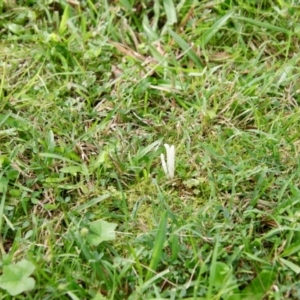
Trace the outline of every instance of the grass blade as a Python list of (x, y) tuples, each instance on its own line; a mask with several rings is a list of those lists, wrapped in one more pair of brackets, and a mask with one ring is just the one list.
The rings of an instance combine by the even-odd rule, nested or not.
[(290, 269), (298, 275), (300, 272), (300, 267), (294, 263), (288, 260), (281, 258), (279, 258), (280, 262)]
[(59, 34), (62, 35), (63, 35), (65, 31), (67, 28), (67, 22), (70, 16), (69, 15), (69, 5), (66, 5), (66, 6), (64, 10), (62, 18), (60, 23), (59, 30)]
[(229, 12), (229, 13), (219, 19), (214, 23), (212, 27), (211, 27), (202, 35), (201, 42), (201, 46), (204, 47), (212, 38), (226, 23), (231, 17), (233, 14), (233, 12)]
[(158, 227), (153, 250), (148, 272), (147, 271), (146, 280), (147, 281), (150, 279), (157, 268), (159, 263), (161, 259), (162, 249), (163, 251), (164, 243), (166, 238), (167, 226), (167, 219), (168, 215), (166, 210), (162, 216), (160, 223)]
[(268, 29), (275, 31), (284, 33), (290, 35), (293, 33), (287, 29), (280, 27), (264, 22), (259, 21), (257, 20), (244, 17), (239, 16), (235, 16), (235, 19), (247, 22), (258, 27), (260, 27)]
[[(1, 177), (0, 179), (0, 183), (2, 187), (2, 197), (0, 205), (0, 233), (2, 232), (2, 228), (3, 222), (2, 224), (4, 217), (4, 208), (6, 197), (7, 188), (8, 184), (8, 180), (4, 177)], [(3, 246), (3, 243), (1, 233), (0, 235), (0, 250), (1, 256), (5, 255), (5, 250)]]
[(203, 68), (202, 62), (195, 52), (191, 49), (191, 47), (185, 40), (172, 30), (170, 29), (168, 29), (168, 30), (170, 34), (178, 45), (187, 55), (199, 68)]
[(172, 0), (165, 0), (163, 1), (164, 5), (165, 11), (167, 18), (167, 24), (172, 25), (177, 22), (177, 15), (176, 10), (174, 4)]

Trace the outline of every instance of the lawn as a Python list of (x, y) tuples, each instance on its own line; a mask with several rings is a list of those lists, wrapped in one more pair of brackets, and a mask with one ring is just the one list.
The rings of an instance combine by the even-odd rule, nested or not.
[[(1, 0), (0, 8), (0, 299), (69, 299), (73, 300), (138, 299), (258, 300), (263, 299), (300, 299), (300, 175), (299, 160), (300, 138), (300, 5), (291, 0), (146, 1), (124, 0), (117, 1), (35, 0)], [(175, 151), (175, 169), (172, 175), (172, 144)], [(162, 154), (167, 164), (162, 165)]]

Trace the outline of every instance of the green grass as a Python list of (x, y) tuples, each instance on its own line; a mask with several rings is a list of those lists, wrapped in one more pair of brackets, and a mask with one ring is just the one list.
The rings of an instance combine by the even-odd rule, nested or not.
[[(300, 6), (294, 1), (189, 1), (136, 1), (132, 0), (110, 1), (25, 0), (21, 1), (0, 1), (0, 255), (0, 299), (202, 299), (247, 300), (300, 298), (300, 230), (299, 221), (300, 195), (299, 144), (300, 138), (299, 31)], [(176, 146), (176, 169), (174, 179), (167, 180), (161, 165), (160, 154), (165, 152), (164, 143)]]

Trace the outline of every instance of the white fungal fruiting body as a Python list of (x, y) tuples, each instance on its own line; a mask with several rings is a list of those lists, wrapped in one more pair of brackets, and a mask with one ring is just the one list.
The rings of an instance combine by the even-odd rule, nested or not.
[(167, 161), (166, 163), (164, 154), (161, 154), (161, 160), (163, 169), (168, 179), (170, 179), (174, 178), (175, 168), (175, 149), (174, 145), (163, 144), (166, 150)]

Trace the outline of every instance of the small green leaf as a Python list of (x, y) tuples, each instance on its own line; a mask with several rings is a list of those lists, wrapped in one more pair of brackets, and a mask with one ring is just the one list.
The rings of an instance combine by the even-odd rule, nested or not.
[(7, 188), (9, 181), (6, 177), (1, 177), (0, 180), (0, 193), (4, 193), (7, 189)]
[(232, 270), (227, 264), (220, 262), (216, 262), (215, 266), (215, 270), (214, 285), (216, 288), (220, 288), (227, 283), (228, 279), (230, 278), (232, 274)]
[(94, 246), (98, 246), (101, 242), (102, 241), (101, 238), (97, 235), (93, 234), (89, 234), (87, 237), (87, 240), (90, 245)]
[(6, 176), (9, 180), (16, 180), (18, 178), (19, 174), (19, 172), (17, 170), (11, 169), (7, 171)]
[(89, 243), (90, 243), (95, 246), (99, 245), (101, 242), (114, 240), (116, 238), (115, 233), (115, 229), (118, 225), (114, 223), (110, 223), (103, 220), (97, 220), (99, 221), (92, 222), (89, 227), (92, 233), (93, 234), (89, 234), (87, 240), (88, 238)]
[(19, 35), (23, 33), (24, 31), (24, 27), (20, 25), (13, 23), (11, 23), (7, 25), (8, 29), (13, 33), (17, 35)]
[(266, 270), (262, 270), (258, 275), (241, 293), (241, 295), (243, 300), (259, 300), (263, 299), (264, 295), (269, 291), (273, 283), (276, 278), (276, 271)]
[(99, 293), (98, 293), (91, 299), (94, 300), (106, 300), (107, 298), (101, 294)]
[(97, 168), (106, 163), (109, 161), (109, 157), (108, 152), (104, 150), (105, 151), (101, 151), (97, 157), (94, 163), (93, 164), (93, 168)]
[(8, 266), (4, 266), (3, 273), (0, 278), (0, 287), (8, 292), (11, 296), (15, 296), (22, 293), (33, 289), (35, 284), (35, 279), (28, 277), (35, 271), (35, 266), (30, 262), (25, 259), (17, 263)]
[(44, 205), (43, 204), (43, 208), (49, 211), (51, 211), (57, 209), (58, 205), (59, 204), (48, 203)]
[(70, 174), (74, 176), (78, 175), (76, 174), (78, 173), (88, 176), (89, 174), (88, 170), (83, 166), (85, 165), (80, 165), (78, 166), (70, 166), (61, 168), (59, 171), (63, 173)]

